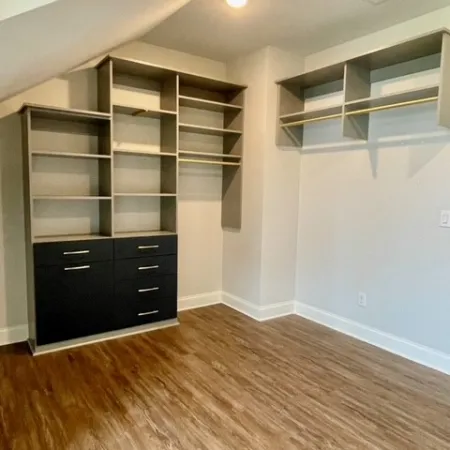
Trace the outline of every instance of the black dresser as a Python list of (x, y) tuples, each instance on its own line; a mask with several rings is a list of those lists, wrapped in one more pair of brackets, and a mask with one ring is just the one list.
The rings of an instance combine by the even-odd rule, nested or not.
[(34, 260), (35, 316), (36, 325), (35, 346), (41, 346), (94, 335), (177, 318), (177, 235), (134, 238), (108, 238), (63, 242), (41, 243), (33, 245)]

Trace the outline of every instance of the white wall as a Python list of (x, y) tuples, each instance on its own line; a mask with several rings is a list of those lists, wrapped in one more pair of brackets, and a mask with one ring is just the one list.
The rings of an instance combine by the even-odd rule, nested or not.
[[(448, 322), (450, 290), (450, 230), (439, 228), (440, 209), (450, 209), (450, 181), (448, 168), (450, 164), (450, 130), (437, 127), (436, 105), (425, 105), (371, 115), (369, 142), (356, 142), (341, 139), (340, 121), (331, 121), (306, 127), (301, 167), (297, 278), (297, 300), (313, 307), (443, 352), (450, 353)], [(307, 57), (305, 61), (306, 69), (310, 70), (446, 26), (450, 26), (450, 7)], [(438, 75), (432, 71), (417, 77), (407, 77), (394, 83), (375, 86), (376, 90), (407, 90), (424, 81), (429, 82)], [(357, 300), (359, 290), (367, 293), (368, 308), (358, 307)]]
[(4, 20), (11, 17), (18, 15), (36, 8), (38, 8), (58, 0), (22, 0), (20, 1), (12, 1), (4, 2), (0, 7), (0, 20)]
[[(67, 107), (96, 109), (96, 78), (93, 69), (75, 71), (67, 75), (49, 81), (0, 104), (0, 327), (0, 336), (2, 329), (25, 325), (27, 320), (26, 307), (24, 229), (22, 189), (22, 177), (20, 120), (16, 113), (24, 102), (32, 102)], [(201, 294), (221, 290), (222, 282), (221, 175), (220, 170), (192, 166), (192, 168), (182, 168), (180, 173), (179, 232), (179, 293), (181, 297)], [(141, 43), (135, 42), (117, 50), (114, 54), (136, 58), (182, 70), (201, 73), (206, 76), (224, 78), (226, 74), (226, 66), (222, 63)]]
[(256, 308), (293, 300), (295, 291), (296, 246), (291, 239), (293, 234), (295, 240), (297, 227), (299, 160), (299, 152), (291, 151), (279, 152), (275, 144), (277, 97), (275, 80), (303, 71), (303, 60), (293, 55), (272, 47), (268, 47), (245, 57), (239, 58), (228, 65), (228, 76), (249, 86), (246, 94), (244, 136), (243, 222), (241, 231), (224, 231), (224, 269), (223, 291), (239, 299)]

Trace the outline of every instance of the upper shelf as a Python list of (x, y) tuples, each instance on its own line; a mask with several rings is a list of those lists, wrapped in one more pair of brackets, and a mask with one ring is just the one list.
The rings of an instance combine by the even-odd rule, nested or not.
[(69, 158), (92, 159), (111, 159), (111, 155), (95, 154), (80, 153), (70, 152), (48, 151), (40, 150), (35, 151), (31, 151), (33, 156), (46, 157)]
[(179, 95), (179, 102), (180, 106), (185, 107), (200, 109), (206, 110), (214, 112), (234, 111), (238, 112), (242, 110), (242, 106), (239, 106), (227, 103), (220, 102), (214, 101), (189, 96)]
[(110, 121), (112, 116), (108, 113), (94, 111), (65, 108), (33, 104), (31, 103), (25, 103), (19, 112), (23, 113), (29, 110), (32, 118), (38, 118), (76, 122), (89, 123), (98, 123)]
[(401, 92), (379, 97), (371, 97), (348, 102), (345, 104), (346, 110), (346, 115), (352, 115), (369, 113), (373, 111), (377, 111), (402, 107), (436, 101), (438, 100), (439, 90), (439, 86), (431, 86), (433, 87), (428, 87)]
[(239, 136), (243, 133), (241, 131), (228, 129), (196, 125), (191, 124), (179, 123), (179, 131), (182, 132), (194, 133), (199, 134), (217, 136), (223, 136), (232, 135)]
[(113, 104), (113, 112), (118, 114), (122, 114), (142, 117), (158, 119), (165, 116), (176, 116), (176, 111), (163, 110), (159, 109), (144, 109), (136, 106), (121, 104)]

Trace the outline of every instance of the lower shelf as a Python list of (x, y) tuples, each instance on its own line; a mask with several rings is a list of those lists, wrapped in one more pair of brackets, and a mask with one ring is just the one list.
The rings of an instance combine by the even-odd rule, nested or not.
[(114, 235), (115, 238), (120, 238), (141, 237), (165, 236), (170, 236), (178, 234), (177, 233), (169, 231), (157, 230), (155, 231), (140, 231), (120, 232), (116, 232)]
[(33, 238), (33, 243), (61, 242), (72, 241), (97, 240), (95, 239), (111, 239), (111, 236), (109, 236), (98, 234), (72, 234), (68, 235), (64, 235), (44, 236), (37, 236)]
[(239, 162), (217, 161), (209, 160), (192, 159), (180, 158), (179, 163), (201, 164), (211, 165), (228, 166), (239, 166), (242, 164)]

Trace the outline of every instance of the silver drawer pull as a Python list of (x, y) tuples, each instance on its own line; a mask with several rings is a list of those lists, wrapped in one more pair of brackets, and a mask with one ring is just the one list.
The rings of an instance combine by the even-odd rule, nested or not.
[(143, 293), (157, 291), (161, 288), (158, 287), (152, 287), (154, 288), (140, 289), (138, 291), (139, 293)]
[(157, 314), (159, 313), (159, 310), (155, 310), (153, 311), (152, 311), (144, 313), (139, 313), (138, 316), (145, 316)]
[(90, 269), (90, 265), (83, 265), (85, 266), (68, 267), (64, 268), (65, 271), (69, 271), (82, 270)]
[(88, 250), (82, 250), (78, 251), (72, 251), (64, 252), (63, 255), (75, 255), (88, 254), (91, 252)]
[(159, 267), (159, 265), (155, 265), (153, 266), (143, 266), (138, 268), (138, 270), (142, 271), (149, 270), (158, 269)]
[(159, 245), (150, 245), (148, 246), (138, 246), (139, 251), (140, 250), (157, 249), (159, 248)]

